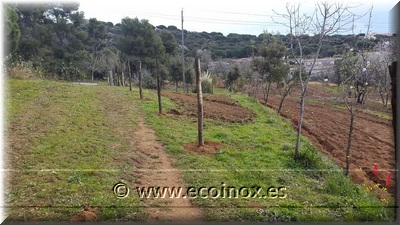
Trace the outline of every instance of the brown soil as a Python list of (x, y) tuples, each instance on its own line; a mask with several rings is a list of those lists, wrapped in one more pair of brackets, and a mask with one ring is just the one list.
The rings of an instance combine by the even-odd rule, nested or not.
[[(121, 163), (128, 163), (132, 168), (132, 172), (126, 172), (120, 175), (121, 179), (129, 183), (134, 183), (136, 187), (181, 187), (184, 191), (187, 185), (184, 183), (182, 172), (172, 166), (174, 160), (168, 156), (161, 143), (156, 140), (155, 132), (146, 125), (143, 119), (143, 115), (138, 111), (134, 111), (135, 114), (139, 114), (137, 124), (127, 127), (123, 120), (118, 118), (125, 117), (126, 112), (131, 112), (138, 109), (120, 108), (118, 111), (124, 110), (119, 115), (115, 115), (115, 105), (120, 105), (120, 100), (113, 100), (105, 92), (102, 97), (104, 100), (104, 110), (109, 114), (110, 122), (115, 128), (116, 135), (127, 137), (131, 147), (131, 151), (121, 154), (114, 158), (115, 161)], [(187, 198), (142, 198), (144, 206), (149, 215), (147, 221), (202, 221), (203, 215), (201, 209), (193, 206)], [(135, 189), (131, 187), (131, 193), (136, 193)], [(157, 114), (161, 116), (171, 116), (168, 114)]]
[[(392, 124), (390, 120), (383, 119), (377, 116), (361, 112), (361, 109), (356, 109), (350, 159), (351, 159), (350, 171), (350, 175), (354, 182), (371, 186), (377, 184), (388, 189), (387, 192), (375, 187), (374, 191), (379, 198), (387, 198), (388, 192), (393, 195), (395, 192), (395, 154)], [(305, 110), (302, 134), (308, 137), (317, 148), (327, 155), (343, 168), (345, 167), (345, 153), (348, 137), (350, 118), (349, 112), (345, 109), (334, 108), (328, 104), (318, 103), (305, 103)], [(299, 113), (299, 99), (298, 95), (294, 95), (285, 101), (280, 114), (291, 121), (293, 127), (297, 129), (297, 116)], [(312, 86), (311, 83), (307, 98), (332, 97), (332, 95)], [(268, 105), (276, 110), (280, 100), (279, 96), (271, 96)], [(372, 175), (373, 163), (377, 163), (379, 171), (378, 176)], [(386, 183), (388, 171), (392, 171), (391, 183), (387, 188)]]
[(96, 221), (97, 219), (98, 210), (97, 208), (93, 208), (88, 206), (85, 206), (83, 210), (83, 211), (78, 214), (74, 216), (70, 219), (70, 222), (75, 222), (92, 221)]
[(204, 141), (204, 145), (199, 147), (198, 142), (197, 142), (186, 144), (185, 143), (184, 148), (188, 151), (193, 152), (204, 155), (213, 155), (218, 152), (218, 150), (222, 148), (224, 146), (220, 143), (211, 141)]
[[(135, 147), (139, 151), (135, 156), (138, 162), (137, 165), (140, 169), (139, 179), (136, 183), (138, 187), (181, 187), (184, 191), (187, 186), (183, 180), (182, 172), (172, 166), (174, 160), (169, 157), (165, 151), (161, 143), (157, 141), (154, 131), (148, 128), (146, 124), (140, 120), (138, 124), (139, 128), (133, 135), (138, 138)], [(143, 200), (148, 207), (147, 210), (149, 214), (148, 221), (199, 221), (203, 220), (203, 214), (200, 208), (194, 207), (190, 202), (188, 198), (169, 198), (165, 199), (161, 198), (147, 198)]]
[(133, 100), (142, 101), (151, 101), (153, 100), (149, 98), (145, 98), (139, 99), (141, 98), (136, 98)]
[[(226, 122), (239, 123), (246, 123), (251, 122), (255, 115), (253, 111), (247, 108), (241, 106), (236, 102), (227, 96), (223, 95), (204, 95), (203, 98), (204, 118), (215, 119), (221, 120)], [(180, 108), (171, 110), (168, 114), (196, 116), (197, 118), (197, 99), (196, 95), (190, 94), (177, 93), (169, 92), (163, 92), (162, 95), (166, 97), (170, 98), (177, 103)]]

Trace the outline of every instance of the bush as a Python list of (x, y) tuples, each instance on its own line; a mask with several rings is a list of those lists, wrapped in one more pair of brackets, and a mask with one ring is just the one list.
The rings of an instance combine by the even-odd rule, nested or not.
[[(202, 91), (202, 93), (213, 93), (213, 78), (212, 80), (211, 75), (208, 71), (204, 73), (203, 73), (200, 79), (201, 83)], [(192, 92), (195, 93), (197, 93), (197, 88), (195, 87)]]

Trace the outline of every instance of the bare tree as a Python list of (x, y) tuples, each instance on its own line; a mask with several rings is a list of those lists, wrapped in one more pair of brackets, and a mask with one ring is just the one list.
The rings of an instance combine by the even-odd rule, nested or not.
[[(321, 48), (326, 36), (334, 34), (348, 29), (348, 25), (354, 21), (355, 16), (356, 15), (349, 10), (353, 7), (337, 2), (325, 2), (321, 3), (316, 3), (314, 14), (310, 16), (310, 15), (301, 12), (301, 5), (295, 3), (286, 5), (286, 13), (278, 13), (274, 11), (276, 14), (284, 18), (286, 22), (273, 21), (289, 28), (291, 56), (299, 67), (299, 80), (301, 85), (300, 106), (297, 134), (295, 153), (295, 159), (299, 156), (302, 125), (305, 106), (305, 98), (310, 78), (316, 62), (319, 56)], [(313, 54), (311, 66), (308, 68), (305, 79), (303, 76), (302, 66), (304, 63), (303, 47), (305, 43), (301, 36), (310, 34), (312, 33), (318, 37), (317, 51)], [(299, 52), (297, 55), (294, 48), (297, 47)]]
[[(346, 160), (345, 158), (346, 165), (344, 173), (347, 177), (350, 170), (350, 162), (351, 160), (350, 155), (353, 132), (354, 128), (354, 124), (355, 112), (353, 108), (355, 101), (360, 102), (358, 101), (364, 102), (368, 85), (367, 78), (367, 67), (369, 66), (369, 62), (363, 48), (360, 54), (360, 49), (358, 49), (359, 55), (362, 60), (358, 60), (354, 55), (355, 55), (352, 48), (348, 52), (344, 53), (342, 59), (351, 63), (338, 71), (346, 74), (347, 78), (342, 84), (342, 96), (347, 109), (349, 111), (350, 117), (349, 130), (345, 155), (346, 155)], [(372, 6), (369, 12), (369, 21), (367, 27), (367, 36), (368, 36), (371, 24)], [(354, 89), (356, 89), (357, 93), (354, 97), (352, 94)], [(353, 20), (353, 27), (352, 25), (353, 34), (354, 36), (354, 18)], [(359, 87), (363, 88), (363, 92), (359, 92)]]
[(355, 116), (353, 107), (355, 99), (357, 99), (350, 95), (349, 97), (346, 93), (351, 92), (354, 87), (354, 76), (353, 76), (349, 78), (351, 81), (349, 85), (342, 85), (343, 89), (342, 95), (347, 109), (349, 112), (350, 116), (350, 120), (348, 137), (346, 151), (346, 162), (345, 173), (346, 177), (349, 173), (350, 163), (350, 154), (352, 138), (353, 134), (354, 124), (354, 118)]
[(373, 58), (370, 58), (371, 64), (371, 74), (373, 77), (373, 82), (381, 98), (382, 103), (385, 108), (388, 106), (391, 89), (390, 81), (389, 66), (396, 59), (392, 53), (392, 49), (394, 49), (394, 38), (391, 38), (391, 40), (386, 40), (382, 41), (375, 45), (373, 53), (375, 53)]
[(283, 105), (284, 102), (286, 98), (290, 93), (295, 84), (296, 84), (297, 80), (296, 78), (298, 77), (297, 74), (290, 73), (286, 78), (282, 79), (282, 81), (277, 83), (277, 89), (281, 97), (277, 112), (280, 113), (282, 109)]

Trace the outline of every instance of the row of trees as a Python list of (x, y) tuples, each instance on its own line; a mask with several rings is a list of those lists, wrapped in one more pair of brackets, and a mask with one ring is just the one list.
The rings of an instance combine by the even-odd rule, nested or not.
[[(231, 33), (226, 36), (218, 32), (191, 32), (184, 29), (185, 45), (189, 51), (189, 56), (195, 56), (195, 51), (198, 49), (207, 49), (214, 60), (224, 58), (243, 58), (262, 55), (260, 50), (264, 41), (264, 34), (257, 35), (251, 35)], [(365, 33), (361, 33), (357, 35), (349, 34), (345, 35), (341, 34), (335, 34), (329, 35), (325, 38), (324, 43), (320, 50), (320, 57), (332, 57), (341, 55), (350, 47), (355, 45), (373, 47), (379, 42), (388, 38), (383, 35), (376, 35), (376, 39), (365, 39)], [(319, 35), (307, 34), (303, 34), (298, 36), (304, 45), (302, 47), (302, 51), (305, 56), (310, 56), (317, 51)], [(290, 48), (290, 34), (285, 35), (277, 33), (272, 35), (280, 40), (288, 48)], [(181, 30), (174, 26), (165, 26), (161, 25), (156, 28), (163, 29), (167, 29), (173, 33), (177, 39), (181, 36)], [(293, 47), (296, 54), (300, 54), (300, 49), (296, 46)]]
[[(12, 43), (5, 45), (10, 47), (11, 56), (10, 62), (31, 61), (32, 65), (44, 74), (50, 74), (70, 80), (87, 78), (88, 73), (91, 79), (99, 79), (107, 76), (111, 67), (114, 73), (128, 72), (127, 63), (122, 66), (122, 62), (129, 61), (133, 74), (138, 73), (139, 59), (144, 57), (141, 61), (144, 69), (151, 72), (156, 62), (150, 62), (148, 58), (153, 50), (142, 50), (147, 48), (151, 49), (150, 43), (155, 39), (151, 36), (155, 34), (159, 37), (167, 55), (160, 55), (162, 77), (170, 74), (169, 80), (178, 84), (182, 73), (177, 48), (180, 47), (177, 41), (180, 37), (182, 31), (173, 26), (153, 26), (146, 20), (138, 20), (134, 23), (121, 20), (121, 23), (115, 24), (108, 22), (99, 21), (95, 18), (85, 19), (83, 12), (79, 12), (79, 4), (48, 3), (50, 4), (6, 4), (6, 40)], [(202, 63), (221, 58), (262, 57), (265, 40), (264, 33), (258, 36), (252, 35), (230, 34), (225, 36), (217, 32), (191, 32), (184, 30), (186, 55), (190, 58), (187, 63), (192, 65), (195, 57), (199, 50), (205, 52)], [(321, 57), (340, 55), (353, 45), (373, 47), (382, 40), (386, 40), (384, 36), (377, 36), (376, 40), (365, 39), (363, 34), (355, 35), (343, 35), (334, 34), (325, 36), (324, 43), (320, 48)], [(317, 49), (318, 35), (305, 33), (298, 35), (298, 39), (303, 43), (301, 52), (306, 57), (311, 56)], [(134, 32), (140, 38), (129, 44), (124, 40), (128, 33), (125, 26), (137, 26), (139, 23), (144, 29), (139, 29), (141, 33)], [(291, 34), (284, 35), (276, 34), (271, 36), (280, 41), (287, 49), (291, 47)], [(191, 66), (187, 66), (188, 80), (191, 84), (194, 80), (194, 71)], [(129, 45), (138, 46), (135, 51), (128, 54), (125, 48)], [(296, 55), (300, 55), (300, 49), (296, 44), (292, 49)], [(144, 73), (145, 84), (151, 84), (151, 78)], [(209, 65), (204, 65), (202, 69), (207, 70)], [(170, 56), (168, 60), (161, 59)], [(293, 57), (289, 53), (287, 57)], [(167, 68), (163, 67), (168, 63)], [(147, 54), (146, 58), (143, 54)]]
[[(99, 21), (95, 18), (85, 19), (83, 12), (78, 11), (79, 4), (63, 3), (33, 4), (5, 4), (6, 13), (5, 40), (5, 46), (10, 46), (6, 52), (8, 69), (22, 62), (28, 62), (36, 72), (42, 75), (68, 80), (102, 80), (108, 78), (114, 85), (126, 85), (131, 77), (135, 82), (142, 76), (144, 86), (155, 87), (154, 78), (157, 58), (161, 76), (176, 83), (181, 82), (182, 67), (178, 51), (179, 46), (173, 34), (166, 29), (157, 29), (146, 20), (140, 20), (136, 18), (123, 18), (120, 23), (113, 25), (112, 23)], [(187, 82), (193, 82), (194, 74), (194, 67), (187, 66)], [(186, 62), (192, 64), (195, 60), (190, 58)], [(135, 76), (127, 76), (131, 73)]]
[[(356, 20), (356, 13), (351, 13), (348, 6), (338, 3), (316, 3), (316, 13), (312, 16), (302, 13), (300, 5), (288, 4), (284, 13), (276, 13), (287, 21), (277, 23), (290, 28), (287, 36), (264, 33), (255, 39), (251, 36), (231, 34), (225, 37), (219, 33), (192, 33), (202, 37), (194, 39), (200, 42), (210, 37), (214, 44), (222, 42), (221, 47), (232, 42), (241, 43), (242, 38), (251, 43), (248, 53), (252, 56), (245, 66), (239, 63), (216, 66), (213, 59), (219, 55), (214, 51), (217, 46), (195, 45), (190, 32), (185, 32), (187, 45), (197, 46), (195, 50), (178, 44), (176, 37), (179, 30), (173, 27), (153, 26), (148, 21), (135, 18), (124, 18), (116, 25), (92, 18), (88, 20), (84, 18), (83, 12), (78, 11), (79, 4), (48, 3), (33, 6), (21, 4), (6, 5), (6, 43), (9, 47), (7, 57), (9, 69), (20, 62), (31, 62), (33, 69), (48, 76), (53, 76), (68, 80), (97, 79), (108, 79), (111, 85), (131, 85), (132, 80), (139, 85), (140, 97), (143, 98), (142, 86), (153, 88), (160, 87), (160, 81), (170, 80), (177, 88), (182, 79), (182, 68), (179, 47), (185, 48), (188, 53), (185, 62), (186, 82), (193, 83), (195, 57), (201, 60), (201, 64), (197, 67), (218, 75), (225, 81), (225, 87), (234, 91), (242, 90), (246, 84), (251, 86), (253, 91), (252, 95), (257, 98), (260, 88), (264, 97), (264, 103), (267, 104), (272, 84), (275, 84), (281, 96), (280, 111), (284, 101), (295, 83), (301, 88), (295, 158), (299, 156), (301, 145), (300, 141), (306, 94), (311, 75), (317, 59), (324, 56), (324, 47), (335, 37), (335, 49), (339, 49), (342, 45), (336, 45), (341, 36), (337, 35), (343, 28)], [(356, 93), (356, 101), (363, 104), (368, 87), (374, 84), (387, 106), (389, 83), (387, 67), (393, 59), (391, 55), (387, 53), (393, 43), (386, 39), (379, 42), (369, 40), (360, 35), (352, 35), (344, 39), (341, 59), (336, 62), (336, 75), (339, 84)], [(306, 58), (313, 59), (311, 67), (305, 69), (304, 64)], [(374, 59), (370, 49), (378, 50), (384, 55), (379, 55)], [(216, 77), (211, 78), (210, 73), (202, 78), (212, 84)], [(348, 104), (351, 114), (353, 108)]]

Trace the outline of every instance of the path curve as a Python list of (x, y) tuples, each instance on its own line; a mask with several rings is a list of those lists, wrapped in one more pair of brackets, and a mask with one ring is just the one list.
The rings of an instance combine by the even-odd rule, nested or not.
[[(138, 122), (138, 129), (134, 134), (137, 138), (136, 147), (146, 160), (141, 160), (142, 163), (139, 165), (140, 171), (139, 177), (136, 183), (138, 187), (181, 187), (186, 191), (187, 186), (184, 182), (182, 172), (172, 166), (174, 160), (168, 156), (161, 143), (156, 140), (155, 132), (146, 125), (142, 118)], [(148, 221), (203, 221), (203, 213), (201, 209), (192, 205), (188, 198), (142, 198), (147, 208), (149, 215)]]

